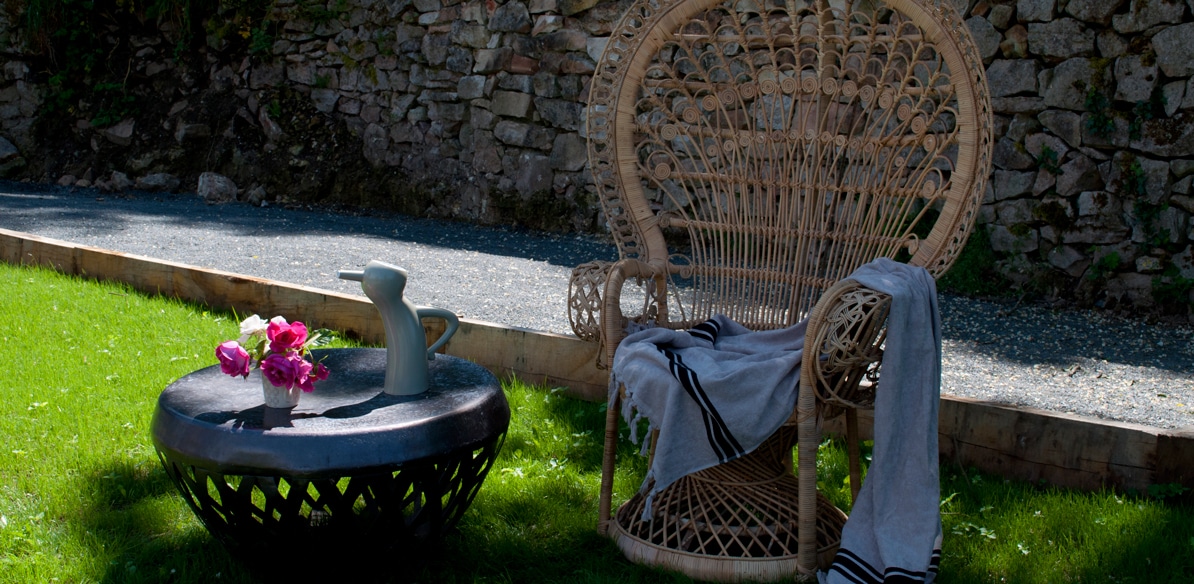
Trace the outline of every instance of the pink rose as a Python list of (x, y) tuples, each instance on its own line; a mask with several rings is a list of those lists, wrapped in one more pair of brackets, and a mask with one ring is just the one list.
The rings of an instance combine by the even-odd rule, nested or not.
[(216, 355), (220, 363), (221, 371), (226, 374), (232, 376), (239, 376), (247, 377), (251, 364), (251, 357), (240, 345), (237, 341), (231, 340), (219, 345), (216, 349)]
[(290, 349), (299, 349), (306, 342), (308, 333), (306, 326), (302, 322), (286, 323), (285, 319), (278, 318), (270, 321), (266, 331), (267, 337), (270, 342), (270, 351), (274, 353), (284, 353)]
[[(299, 359), (300, 365), (296, 366), (301, 369), (301, 373), (296, 379), (296, 385), (305, 392), (309, 393), (315, 390), (313, 382), (326, 378), (327, 372), (326, 368), (321, 365), (317, 367), (313, 367), (311, 363), (305, 360)], [(323, 367), (323, 377), (318, 377), (318, 368)]]
[(311, 363), (303, 359), (297, 352), (289, 351), (285, 354), (275, 353), (270, 355), (263, 360), (260, 366), (262, 373), (273, 386), (291, 388), (298, 387), (305, 392), (310, 392), (314, 390), (313, 382), (319, 379), (310, 376), (314, 368)]
[(285, 387), (289, 389), (294, 387), (296, 374), (295, 368), (289, 353), (274, 353), (262, 360), (260, 364), (261, 374), (273, 385), (277, 387)]

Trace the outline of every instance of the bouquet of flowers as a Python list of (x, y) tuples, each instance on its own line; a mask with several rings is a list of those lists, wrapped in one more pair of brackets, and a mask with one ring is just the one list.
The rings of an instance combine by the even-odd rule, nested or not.
[(237, 340), (229, 340), (217, 346), (216, 353), (222, 372), (229, 375), (247, 377), (254, 365), (261, 370), (261, 375), (274, 386), (290, 389), (297, 387), (306, 393), (314, 390), (314, 382), (326, 379), (329, 371), (322, 363), (309, 361), (310, 349), (331, 342), (333, 338), (327, 329), (318, 329), (309, 333), (303, 322), (288, 323), (283, 317), (277, 316), (267, 321), (254, 314), (240, 323), (241, 337)]

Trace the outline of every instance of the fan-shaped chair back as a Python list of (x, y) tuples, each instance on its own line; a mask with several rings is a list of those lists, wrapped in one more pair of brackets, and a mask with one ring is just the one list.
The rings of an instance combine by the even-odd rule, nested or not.
[(804, 318), (826, 289), (864, 263), (881, 256), (909, 261), (939, 275), (951, 265), (969, 234), (986, 182), (991, 150), (991, 112), (981, 60), (953, 7), (924, 1), (640, 0), (631, 7), (609, 42), (596, 70), (587, 116), (589, 154), (601, 203), (621, 256), (667, 267), (692, 284), (680, 287), (685, 314), (659, 315), (674, 329), (722, 313), (757, 330), (785, 326)]

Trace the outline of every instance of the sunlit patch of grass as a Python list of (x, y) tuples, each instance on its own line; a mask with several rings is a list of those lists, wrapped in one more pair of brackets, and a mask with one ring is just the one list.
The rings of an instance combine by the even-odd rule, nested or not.
[(0, 382), (0, 530), (0, 582), (105, 581), (156, 582), (188, 573), (194, 581), (210, 581), (218, 572), (224, 581), (248, 580), (245, 574), (207, 534), (185, 506), (162, 469), (147, 433), (158, 394), (172, 381), (192, 371), (215, 363), (214, 346), (239, 334), (237, 317), (174, 300), (147, 296), (123, 286), (68, 277), (49, 271), (0, 264), (0, 343), (6, 363)]

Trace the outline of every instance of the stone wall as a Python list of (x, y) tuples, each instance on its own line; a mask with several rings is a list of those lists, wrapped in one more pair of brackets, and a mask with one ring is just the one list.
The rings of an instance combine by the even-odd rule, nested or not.
[[(224, 8), (208, 16), (190, 60), (176, 57), (183, 34), (172, 21), (149, 22), (147, 30), (119, 31), (129, 39), (126, 81), (143, 106), (137, 114), (108, 125), (85, 119), (32, 123), (50, 97), (42, 62), (0, 14), (0, 48), (8, 57), (0, 76), (0, 174), (108, 188), (200, 188), (210, 198), (382, 205), (417, 214), (572, 231), (602, 231), (585, 164), (583, 109), (594, 64), (612, 27), (629, 3), (586, 0), (337, 0), (316, 4), (306, 0), (274, 0), (261, 20)], [(1194, 192), (1194, 0), (957, 0), (986, 60), (996, 113), (997, 144), (991, 187), (980, 219), (1001, 273), (1026, 289), (1103, 305), (1163, 305), (1185, 313), (1194, 281)]]
[[(597, 210), (587, 190), (586, 153), (581, 131), (584, 94), (610, 27), (622, 10), (616, 2), (597, 8), (570, 0), (511, 1), (506, 3), (447, 0), (353, 1), (352, 9), (322, 23), (297, 15), (294, 0), (278, 0), (272, 17), (286, 25), (272, 48), (273, 60), (252, 66), (245, 77), (250, 93), (284, 83), (308, 93), (317, 111), (336, 115), (360, 140), (360, 154), (375, 167), (397, 168), (417, 183), (442, 182), (452, 216), (475, 220), (489, 218), (491, 204), (506, 207), (499, 216), (533, 225), (583, 230), (597, 229)], [(560, 209), (570, 209), (576, 216), (559, 218)], [(257, 112), (264, 128), (269, 114)]]
[(25, 154), (33, 152), (36, 148), (33, 132), (33, 125), (41, 103), (41, 88), (29, 80), (29, 68), (24, 59), (28, 49), (15, 28), (13, 16), (8, 11), (0, 9), (0, 54), (5, 59), (0, 71), (0, 176), (10, 176), (20, 172), (26, 165)]
[[(214, 199), (355, 204), (385, 207), (421, 215), (567, 231), (601, 231), (600, 213), (587, 172), (582, 116), (589, 81), (608, 34), (628, 3), (587, 0), (514, 0), (501, 4), (488, 0), (337, 0), (315, 3), (304, 0), (274, 0), (260, 20), (236, 9), (220, 9), (194, 30), (202, 35), (180, 58), (178, 48), (192, 39), (170, 18), (146, 23), (132, 18), (111, 35), (114, 53), (127, 49), (128, 74), (123, 80), (140, 109), (112, 123), (96, 124), (96, 103), (71, 102), (77, 119), (63, 120), (59, 109), (36, 125), (30, 123), (53, 90), (45, 84), (49, 67), (6, 21), (0, 21), (0, 50), (9, 56), (0, 84), (0, 164), (5, 176), (105, 188), (225, 185), (220, 189), (200, 192)], [(26, 95), (34, 77), (40, 78), (40, 94)], [(201, 180), (200, 175), (213, 172), (232, 180)]]
[(978, 1), (971, 9), (968, 23), (985, 59), (996, 112), (997, 143), (991, 189), (979, 222), (988, 229), (992, 249), (1000, 255), (1000, 271), (1020, 284), (1042, 287), (1044, 292), (1105, 304), (1152, 305), (1159, 302), (1185, 313), (1194, 272), (1191, 184), (1194, 166), (1194, 0), (1019, 0), (1015, 2)]

